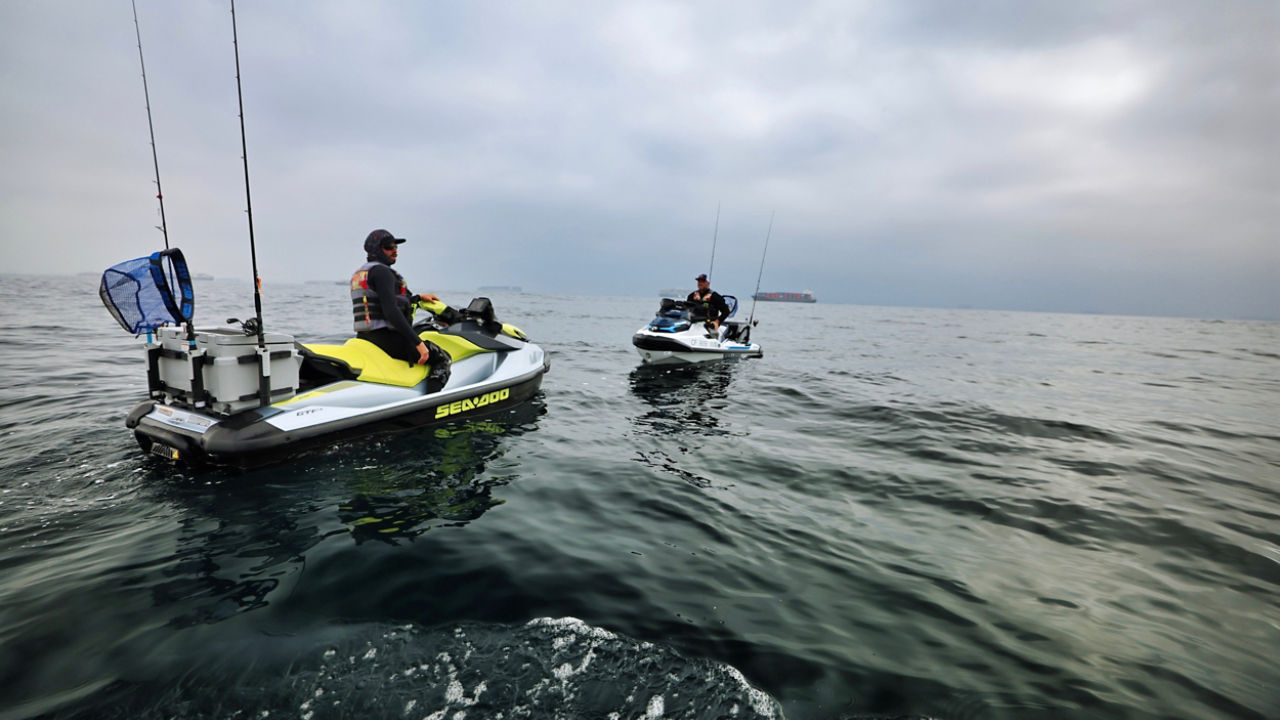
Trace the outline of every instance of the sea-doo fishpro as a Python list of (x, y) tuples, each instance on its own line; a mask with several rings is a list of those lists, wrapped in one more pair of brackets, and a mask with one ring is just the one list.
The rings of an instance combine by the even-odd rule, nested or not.
[(632, 341), (645, 364), (693, 363), (735, 357), (762, 357), (762, 346), (750, 342), (751, 323), (727, 320), (736, 313), (738, 303), (736, 297), (727, 295), (723, 298), (731, 311), (718, 329), (706, 321), (705, 310), (701, 303), (691, 303), (671, 298), (663, 298), (655, 317), (645, 326), (635, 332)]
[(414, 331), (431, 347), (432, 363), (423, 366), (392, 358), (372, 343), (353, 337), (341, 345), (300, 344), (287, 334), (261, 332), (254, 321), (223, 328), (193, 329), (194, 298), (189, 272), (177, 248), (116, 265), (104, 273), (99, 295), (122, 326), (136, 335), (145, 333), (149, 398), (130, 413), (126, 420), (144, 451), (187, 463), (246, 467), (259, 465), (306, 448), (368, 433), (453, 422), (504, 410), (532, 398), (550, 364), (543, 350), (516, 328), (498, 321), (488, 298), (475, 298), (466, 309), (456, 310), (439, 303), (420, 305), (433, 315), (414, 324)]

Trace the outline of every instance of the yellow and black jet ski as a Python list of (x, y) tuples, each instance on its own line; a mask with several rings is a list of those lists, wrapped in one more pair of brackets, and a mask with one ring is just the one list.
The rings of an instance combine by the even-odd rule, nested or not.
[[(449, 359), (420, 366), (390, 357), (374, 344), (354, 337), (341, 345), (301, 344), (286, 334), (261, 332), (252, 326), (192, 329), (190, 282), (183, 262), (180, 296), (161, 286), (158, 301), (146, 302), (154, 272), (107, 270), (100, 292), (108, 308), (128, 331), (146, 334), (149, 398), (132, 411), (125, 421), (144, 450), (180, 462), (248, 467), (267, 463), (303, 449), (369, 433), (459, 421), (499, 412), (526, 401), (536, 393), (550, 364), (546, 354), (517, 328), (498, 321), (488, 298), (476, 298), (462, 311), (439, 304), (423, 305), (433, 316), (413, 326), (421, 338), (432, 345), (432, 356)], [(156, 309), (149, 319), (134, 316)], [(446, 314), (452, 322), (440, 323), (439, 314)]]

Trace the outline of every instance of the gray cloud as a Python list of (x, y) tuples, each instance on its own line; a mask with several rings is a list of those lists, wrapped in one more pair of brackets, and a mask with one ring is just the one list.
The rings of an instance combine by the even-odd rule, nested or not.
[[(1280, 151), (1272, 125), (1280, 113), (1280, 19), (1272, 4), (1242, 3), (745, 3), (463, 4), (296, 2), (244, 3), (238, 9), (255, 222), (262, 272), (269, 282), (344, 277), (360, 259), (358, 242), (380, 225), (412, 238), (402, 261), (414, 286), (466, 289), (483, 283), (559, 292), (650, 294), (706, 268), (717, 203), (721, 206), (716, 283), (745, 297), (751, 290), (770, 212), (777, 211), (765, 289), (811, 289), (831, 301), (1223, 316), (1279, 316)], [(0, 60), (3, 68), (0, 257), (7, 269), (35, 272), (97, 270), (160, 245), (132, 17), (127, 8), (71, 1), (0, 6)], [(170, 231), (199, 270), (247, 277), (247, 238), (229, 18), (225, 3), (138, 2)], [(30, 237), (57, 237), (67, 253), (31, 253)]]

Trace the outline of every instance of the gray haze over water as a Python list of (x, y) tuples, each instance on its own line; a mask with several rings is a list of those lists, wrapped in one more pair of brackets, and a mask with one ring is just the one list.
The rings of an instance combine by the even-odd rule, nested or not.
[[(345, 277), (362, 258), (358, 242), (376, 226), (410, 238), (401, 265), (418, 286), (516, 285), (543, 292), (644, 295), (685, 284), (708, 266), (713, 233), (718, 237), (715, 280), (744, 296), (752, 288), (771, 211), (778, 212), (762, 290), (811, 290), (828, 302), (1275, 319), (1280, 305), (1280, 145), (1273, 125), (1280, 112), (1280, 10), (1273, 2), (910, 2), (508, 3), (315, 2), (241, 2), (238, 13), (248, 144), (261, 274), (270, 283)], [(134, 23), (127, 3), (63, 1), (0, 4), (0, 268), (35, 273), (94, 271), (161, 246)], [(139, 1), (138, 5), (170, 235), (200, 272), (247, 279), (250, 274), (228, 3)]]

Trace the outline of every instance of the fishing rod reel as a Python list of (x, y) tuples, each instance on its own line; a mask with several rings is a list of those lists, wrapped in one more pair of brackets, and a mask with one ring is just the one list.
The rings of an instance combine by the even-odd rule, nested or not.
[(260, 326), (257, 318), (249, 318), (243, 321), (236, 318), (228, 318), (225, 323), (232, 326), (239, 324), (244, 335), (249, 336), (254, 336), (258, 334)]

